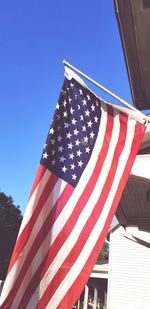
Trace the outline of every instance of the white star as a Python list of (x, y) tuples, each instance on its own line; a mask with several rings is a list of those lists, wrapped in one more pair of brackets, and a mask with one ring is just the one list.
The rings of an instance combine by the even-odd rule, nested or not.
[(75, 142), (75, 145), (78, 146), (79, 146), (79, 144), (81, 143), (78, 138)]
[(79, 89), (79, 90), (80, 95), (84, 94), (83, 93), (81, 89)]
[(82, 109), (81, 108), (80, 105), (77, 105), (78, 110)]
[(81, 159), (79, 162), (78, 160), (78, 166), (81, 167), (82, 167), (82, 165), (84, 164)]
[(86, 125), (82, 126), (82, 131), (86, 131), (86, 126), (84, 126)]
[(92, 103), (91, 107), (92, 111), (95, 111), (95, 107)]
[(92, 123), (93, 124), (91, 121), (91, 120), (88, 122), (87, 123), (88, 127), (92, 127)]
[(52, 139), (51, 141), (51, 145), (54, 145), (55, 143), (55, 139)]
[(51, 152), (52, 156), (53, 155), (55, 154), (55, 150), (54, 148)]
[(60, 143), (62, 139), (63, 138), (59, 135), (57, 139)]
[(98, 105), (99, 107), (99, 101), (97, 100), (95, 102), (97, 107)]
[(88, 153), (90, 152), (90, 148), (88, 146), (86, 149), (85, 147), (85, 152)]
[(82, 106), (87, 105), (87, 101), (84, 99), (85, 100), (82, 100), (83, 104), (84, 105)]
[(74, 131), (73, 129), (74, 135), (76, 135), (80, 132), (77, 130), (77, 127)]
[(69, 155), (69, 159), (73, 159), (74, 158), (74, 154), (72, 153), (70, 154)]
[(87, 143), (88, 141), (88, 137), (86, 135), (84, 138), (84, 142)]
[(88, 110), (85, 111), (85, 116), (88, 116), (89, 118), (90, 112), (89, 110)]
[(61, 128), (61, 126), (58, 126), (57, 129), (59, 132)]
[(75, 125), (77, 121), (74, 117), (72, 120), (72, 124), (74, 124)]
[(52, 127), (49, 131), (49, 134), (54, 134), (54, 129)]
[(69, 123), (64, 123), (64, 128), (67, 128), (71, 125)]
[(64, 108), (67, 104), (67, 101), (65, 99), (63, 102), (63, 103)]
[(84, 119), (83, 115), (80, 115), (80, 120), (84, 120)]
[(65, 137), (70, 139), (72, 135), (69, 131), (66, 135), (67, 136)]
[(56, 163), (56, 160), (54, 158), (51, 163), (53, 165), (57, 164)]
[(58, 109), (59, 111), (60, 106), (59, 102), (58, 104), (57, 102), (56, 109)]
[(61, 90), (61, 91), (63, 96), (65, 93), (67, 92), (63, 90)]
[(71, 170), (72, 168), (74, 171), (75, 167), (74, 163), (69, 166), (71, 166)]
[(67, 170), (68, 169), (64, 166), (62, 167), (61, 168), (62, 172), (64, 172), (64, 174)]
[(76, 150), (77, 156), (79, 156), (80, 157), (82, 153), (79, 149), (77, 152)]
[(58, 147), (58, 152), (62, 152), (64, 148), (63, 149), (62, 145)]
[(63, 114), (63, 117), (67, 117), (68, 115), (67, 111), (66, 110)]
[(60, 162), (63, 162), (67, 159), (63, 156), (61, 156), (59, 159)]
[(73, 114), (75, 110), (71, 107), (70, 109), (70, 113)]
[(96, 115), (94, 118), (95, 122), (98, 122), (98, 117)]
[(77, 176), (78, 175), (74, 174), (72, 176), (72, 180), (76, 180)]
[(68, 143), (70, 144), (66, 144), (68, 145), (68, 149), (72, 149), (73, 148), (73, 144), (72, 143)]
[(58, 114), (56, 116), (58, 121), (59, 119), (60, 121), (60, 114)]
[(70, 83), (71, 88), (75, 87), (74, 86), (74, 84), (72, 83)]
[(69, 97), (68, 98), (70, 104), (72, 100), (70, 97)]
[(48, 157), (48, 155), (46, 151), (44, 154), (43, 152), (43, 159), (47, 159)]
[(45, 142), (44, 146), (44, 150), (47, 146), (47, 145)]
[(95, 135), (93, 132), (93, 130), (90, 134), (90, 137), (93, 139)]
[(87, 99), (90, 100), (91, 100), (90, 96), (88, 95), (87, 94)]

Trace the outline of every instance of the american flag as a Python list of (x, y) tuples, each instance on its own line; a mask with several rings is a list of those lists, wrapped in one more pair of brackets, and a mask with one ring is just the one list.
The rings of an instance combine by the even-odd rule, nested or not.
[(114, 215), (128, 177), (137, 152), (140, 146), (145, 130), (145, 126), (124, 109), (123, 111), (102, 101), (88, 88), (73, 78), (69, 79), (65, 78), (52, 123), (50, 127), (43, 151), (40, 163), (29, 199), (24, 217), (11, 260), (7, 276), (0, 301), (1, 308), (13, 309), (50, 308), (68, 309), (72, 307), (82, 291), (89, 277), (101, 248)]

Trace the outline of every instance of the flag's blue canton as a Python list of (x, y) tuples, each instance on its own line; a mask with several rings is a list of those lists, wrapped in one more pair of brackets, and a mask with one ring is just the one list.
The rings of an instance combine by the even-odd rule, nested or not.
[(91, 155), (97, 136), (99, 127), (101, 114), (100, 109), (100, 100), (89, 90), (85, 88), (74, 79), (70, 81), (65, 78), (64, 83), (54, 116), (44, 148), (41, 160), (41, 163), (52, 172), (59, 177), (63, 179), (74, 187), (75, 187), (81, 176), (81, 175), (87, 164)]

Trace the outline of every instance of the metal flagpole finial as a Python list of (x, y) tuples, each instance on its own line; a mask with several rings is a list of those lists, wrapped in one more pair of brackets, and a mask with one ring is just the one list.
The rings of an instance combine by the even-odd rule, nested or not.
[(145, 125), (149, 123), (150, 119), (149, 117), (148, 117), (140, 111), (120, 97), (109, 90), (91, 78), (87, 75), (80, 71), (80, 70), (73, 66), (65, 60), (63, 60), (64, 67), (65, 66), (66, 66), (70, 68), (74, 71), (81, 75), (82, 76), (86, 79), (91, 82), (96, 86), (111, 96), (120, 102), (128, 108), (137, 113), (143, 118), (143, 122)]

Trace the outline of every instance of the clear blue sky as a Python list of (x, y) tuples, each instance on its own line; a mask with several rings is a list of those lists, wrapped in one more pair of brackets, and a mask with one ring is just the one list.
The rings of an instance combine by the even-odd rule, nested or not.
[[(63, 81), (64, 71), (62, 60), (65, 59), (82, 71), (129, 102), (132, 102), (122, 48), (117, 25), (114, 9), (113, 0), (78, 0), (74, 1), (66, 0), (62, 1), (54, 0), (27, 0), (23, 1), (17, 0), (0, 0), (0, 139), (1, 143), (0, 166), (0, 190), (8, 195), (11, 195), (16, 205), (20, 205), (22, 212), (24, 212), (37, 169), (50, 123)], [(114, 100), (98, 89), (93, 89), (96, 93), (109, 102), (114, 102)]]

